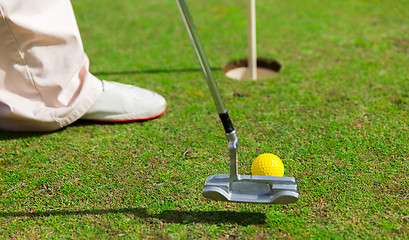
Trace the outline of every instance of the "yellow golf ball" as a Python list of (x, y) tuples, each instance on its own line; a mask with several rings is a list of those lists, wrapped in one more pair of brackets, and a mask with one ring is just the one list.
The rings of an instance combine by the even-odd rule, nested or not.
[(282, 160), (277, 156), (273, 154), (269, 153), (266, 153), (259, 155), (253, 162), (251, 167), (251, 171), (252, 175), (256, 175), (275, 176), (283, 176), (284, 174), (284, 166)]

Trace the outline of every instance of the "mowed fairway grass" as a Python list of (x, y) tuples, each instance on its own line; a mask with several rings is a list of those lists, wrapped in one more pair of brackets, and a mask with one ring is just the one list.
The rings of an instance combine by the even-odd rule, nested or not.
[(215, 202), (203, 198), (201, 192), (205, 178), (211, 175), (229, 173), (227, 142), (204, 78), (174, 1), (156, 0), (144, 1), (72, 0), (86, 51), (91, 61), (91, 70), (98, 78), (136, 85), (156, 91), (166, 97), (168, 104), (166, 115), (152, 121), (114, 125), (79, 122), (55, 133), (18, 133), (0, 132), (0, 238), (33, 239), (247, 239), (409, 239), (409, 39), (408, 0), (287, 1), (257, 0), (257, 31), (259, 56), (277, 60), (282, 66), (281, 72), (271, 78), (257, 81), (234, 81), (225, 77), (221, 69), (230, 61), (247, 57), (246, 1), (208, 0), (187, 2), (240, 140), (239, 173), (250, 174), (251, 161), (261, 153), (274, 153), (284, 161), (286, 176), (294, 176), (299, 184), (300, 200), (292, 205), (261, 205)]

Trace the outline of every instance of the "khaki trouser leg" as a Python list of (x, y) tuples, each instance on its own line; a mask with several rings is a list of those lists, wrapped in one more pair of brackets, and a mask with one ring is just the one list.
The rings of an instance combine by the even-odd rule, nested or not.
[(103, 90), (101, 81), (88, 72), (89, 61), (83, 49), (80, 35), (70, 1), (66, 0), (0, 0), (0, 129), (15, 131), (50, 131), (58, 129), (70, 124), (80, 118), (95, 102)]

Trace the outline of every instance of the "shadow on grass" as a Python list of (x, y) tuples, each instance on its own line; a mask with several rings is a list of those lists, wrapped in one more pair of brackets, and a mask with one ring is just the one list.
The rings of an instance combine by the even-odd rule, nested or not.
[(184, 224), (193, 223), (209, 223), (213, 224), (222, 223), (228, 223), (242, 225), (256, 225), (265, 224), (266, 217), (265, 214), (260, 213), (244, 212), (222, 211), (184, 211), (168, 210), (152, 216), (159, 219), (165, 222), (170, 223), (186, 223)]
[(135, 215), (137, 217), (147, 219), (158, 219), (168, 223), (179, 223), (183, 224), (196, 223), (206, 223), (211, 224), (228, 223), (242, 225), (258, 225), (265, 224), (266, 217), (265, 214), (260, 213), (244, 212), (222, 211), (189, 211), (167, 210), (157, 214), (149, 214), (145, 208), (121, 208), (123, 209), (78, 210), (66, 211), (62, 210), (50, 211), (26, 212), (0, 212), (0, 218), (23, 217), (28, 217), (33, 218), (53, 216), (82, 215), (93, 215), (116, 214), (122, 213)]
[[(191, 69), (158, 69), (142, 70), (136, 71), (138, 70), (124, 71), (109, 71), (93, 72), (93, 74), (99, 76), (118, 75), (125, 75), (144, 74), (150, 74), (169, 73), (173, 73), (192, 72), (200, 72), (203, 70), (200, 68), (195, 68)], [(223, 69), (219, 68), (212, 68), (213, 71), (220, 71)]]
[(84, 126), (97, 125), (103, 126), (104, 125), (117, 125), (135, 123), (140, 123), (148, 121), (149, 120), (141, 120), (129, 122), (119, 122), (115, 123), (105, 122), (101, 122), (86, 120), (82, 120), (80, 119), (61, 129), (55, 130), (57, 131), (41, 132), (16, 132), (0, 131), (0, 141), (3, 140), (22, 139), (39, 137), (52, 134), (54, 133), (63, 131), (68, 128)]
[(150, 216), (144, 208), (125, 208), (123, 209), (107, 209), (85, 210), (61, 210), (47, 211), (25, 212), (0, 212), (0, 217), (4, 218), (13, 217), (30, 217), (35, 218), (40, 217), (57, 216), (80, 215), (99, 215), (108, 214), (129, 213), (134, 214), (139, 217), (146, 218)]
[(26, 138), (39, 137), (50, 134), (54, 133), (52, 132), (14, 132), (0, 131), (0, 141), (3, 140), (22, 139)]

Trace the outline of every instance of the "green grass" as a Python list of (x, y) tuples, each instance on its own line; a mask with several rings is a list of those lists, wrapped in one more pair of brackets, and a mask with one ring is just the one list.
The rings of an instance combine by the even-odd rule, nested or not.
[(271, 239), (280, 238), (309, 239), (409, 239), (409, 146), (409, 66), (409, 29), (407, 0), (290, 1), (257, 0), (257, 31), (259, 56), (273, 58), (284, 66), (280, 73), (268, 80), (240, 82), (227, 79), (220, 70), (229, 61), (246, 57), (246, 1), (187, 1), (225, 101), (240, 138), (240, 174), (249, 174), (252, 160), (261, 153), (270, 152), (279, 155), (285, 164), (286, 175), (296, 177), (300, 190), (300, 200), (295, 204), (284, 206), (223, 203), (206, 200), (200, 195), (204, 180), (208, 175), (228, 173), (227, 143), (213, 103), (174, 1), (108, 1), (74, 0), (73, 4), (87, 53), (91, 61), (91, 69), (99, 78), (133, 84), (153, 90), (165, 96), (168, 102), (168, 112), (159, 119), (140, 123), (111, 125), (80, 122), (54, 133), (45, 134), (0, 132), (0, 238), (51, 239), (114, 239), (118, 238), (141, 239)]

